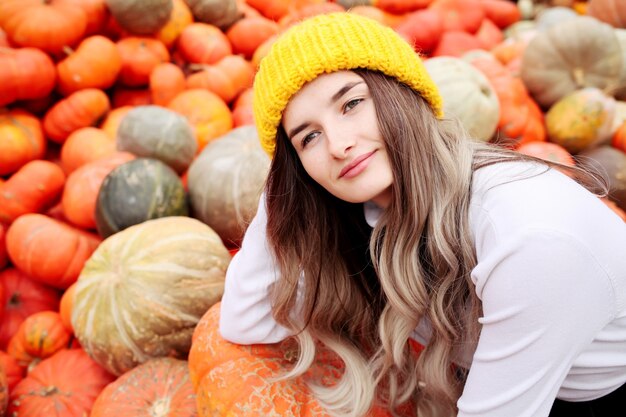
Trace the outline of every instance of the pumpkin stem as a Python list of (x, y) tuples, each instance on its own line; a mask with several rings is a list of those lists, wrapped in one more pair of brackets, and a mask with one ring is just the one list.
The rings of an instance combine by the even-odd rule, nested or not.
[(20, 293), (18, 292), (14, 292), (9, 299), (7, 305), (8, 308), (12, 308), (21, 304), (21, 300)]
[(53, 395), (59, 392), (58, 388), (56, 386), (52, 385), (44, 388), (42, 393), (44, 396), (48, 396)]
[(62, 51), (68, 56), (72, 55), (74, 52), (74, 50), (70, 47), (66, 45), (64, 47), (63, 45)]
[(210, 67), (210, 65), (198, 63), (192, 63), (188, 65), (188, 69), (194, 72), (201, 71), (206, 69)]
[(584, 87), (585, 83), (584, 84), (585, 75), (583, 69), (579, 67), (577, 67), (572, 70), (572, 75), (577, 86), (580, 87)]

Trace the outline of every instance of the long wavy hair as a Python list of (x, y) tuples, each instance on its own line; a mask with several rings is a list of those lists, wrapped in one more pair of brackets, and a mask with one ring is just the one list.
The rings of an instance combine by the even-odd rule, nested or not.
[[(483, 166), (506, 161), (532, 160), (554, 165), (501, 147), (471, 140), (457, 121), (437, 119), (425, 100), (416, 92), (393, 78), (367, 70), (355, 70), (367, 84), (376, 108), (378, 126), (386, 146), (393, 175), (392, 199), (373, 229), (365, 222), (363, 204), (349, 203), (336, 198), (309, 177), (282, 128), (278, 130), (275, 156), (272, 161), (266, 187), (268, 241), (275, 256), (281, 277), (271, 290), (273, 314), (278, 322), (294, 331), (300, 348), (298, 360), (285, 378), (303, 374), (314, 361), (317, 340), (334, 350), (345, 363), (343, 376), (332, 389), (310, 380), (309, 386), (315, 396), (333, 415), (364, 416), (374, 403), (380, 403), (400, 416), (403, 403), (410, 402), (418, 415), (433, 416), (456, 415), (456, 403), (463, 386), (467, 371), (454, 364), (455, 355), (478, 339), (481, 305), (469, 275), (477, 263), (468, 217), (473, 172)], [(410, 348), (409, 337), (422, 319), (427, 319), (433, 329), (426, 348), (418, 355)], [(558, 166), (568, 171), (586, 187), (600, 195), (607, 186), (583, 169)]]

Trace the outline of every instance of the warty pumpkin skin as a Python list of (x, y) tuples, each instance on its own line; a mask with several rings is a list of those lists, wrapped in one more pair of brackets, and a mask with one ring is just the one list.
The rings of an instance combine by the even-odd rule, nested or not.
[(255, 214), (266, 177), (269, 171), (270, 160), (259, 144), (256, 128), (251, 124), (236, 129), (208, 144), (201, 153), (192, 163), (188, 172), (188, 186), (193, 216), (212, 227), (229, 246), (236, 246), (240, 243), (247, 225)]
[(168, 166), (159, 160), (150, 158), (138, 158), (118, 166), (111, 171), (105, 178), (99, 190), (96, 205), (95, 219), (98, 233), (105, 238), (124, 229), (151, 219), (172, 216), (187, 216), (189, 211), (186, 192), (179, 176)]
[(144, 35), (151, 35), (155, 33), (166, 24), (173, 9), (173, 4), (172, 0), (106, 0), (106, 3), (112, 15), (120, 26), (124, 29), (133, 34)]
[(164, 162), (179, 174), (187, 170), (197, 152), (197, 144), (192, 127), (184, 116), (171, 110), (154, 105), (139, 106), (128, 112), (122, 120), (118, 128), (116, 142), (118, 150), (130, 152), (139, 157), (154, 158)]
[(134, 417), (197, 417), (196, 398), (190, 381), (187, 361), (173, 358), (164, 357), (151, 359), (127, 372), (105, 388), (99, 395), (90, 413), (90, 417), (109, 417), (113, 416)]
[(152, 358), (164, 356), (184, 358), (189, 351), (193, 330), (206, 310), (222, 298), (225, 273), (231, 258), (229, 252), (212, 229), (198, 220), (187, 217), (175, 216), (147, 221), (122, 231), (106, 239), (87, 262), (76, 284), (72, 312), (72, 326), (80, 343), (92, 358), (117, 376)]
[(613, 88), (619, 80), (622, 73), (622, 54), (618, 39), (612, 27), (588, 16), (580, 16), (554, 25), (547, 30), (538, 32), (530, 41), (522, 56), (521, 77), (532, 96), (542, 108), (547, 109), (564, 96), (584, 87), (595, 87), (600, 89)]
[[(297, 356), (297, 347), (293, 339), (287, 339), (281, 343), (269, 344), (241, 345), (229, 343), (221, 337), (218, 330), (219, 316), (219, 303), (215, 303), (204, 315), (194, 331), (191, 349), (189, 356), (189, 367), (191, 379), (196, 394), (199, 417), (233, 416), (240, 417), (274, 416), (289, 417), (332, 417), (313, 396), (306, 386), (307, 379), (330, 387), (337, 382), (343, 370), (343, 364), (339, 357), (329, 349), (320, 344), (316, 349), (316, 356), (310, 368), (304, 375), (292, 379), (273, 382), (272, 379), (282, 375), (294, 366)], [(375, 406), (367, 417), (391, 417), (388, 412)], [(399, 410), (400, 417), (416, 416), (410, 406), (406, 406)]]

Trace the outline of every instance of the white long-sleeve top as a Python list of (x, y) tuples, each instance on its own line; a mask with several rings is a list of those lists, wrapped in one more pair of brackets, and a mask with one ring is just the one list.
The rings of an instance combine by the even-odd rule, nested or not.
[[(469, 216), (478, 262), (472, 273), (476, 293), (483, 305), (482, 329), (476, 345), (459, 355), (458, 364), (471, 367), (465, 387), (458, 403), (459, 417), (540, 417), (548, 415), (555, 397), (568, 401), (587, 401), (603, 396), (626, 382), (626, 224), (597, 198), (560, 172), (528, 163), (517, 162), (497, 164), (480, 169), (474, 175)], [(267, 289), (279, 276), (265, 237), (266, 211), (263, 196), (255, 217), (247, 230), (240, 250), (232, 260), (227, 272), (225, 290), (221, 304), (220, 331), (225, 339), (240, 344), (275, 343), (291, 335), (273, 319)], [(423, 344), (428, 343), (430, 325), (422, 321), (412, 336)], [(381, 212), (375, 205), (365, 203), (366, 220), (373, 226)]]

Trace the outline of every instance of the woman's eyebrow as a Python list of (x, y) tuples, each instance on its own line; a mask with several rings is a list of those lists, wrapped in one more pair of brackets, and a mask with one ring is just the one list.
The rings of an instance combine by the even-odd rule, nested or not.
[(351, 89), (357, 85), (364, 83), (362, 82), (364, 81), (355, 81), (346, 84), (342, 87), (331, 97), (330, 102), (331, 104), (335, 102)]

